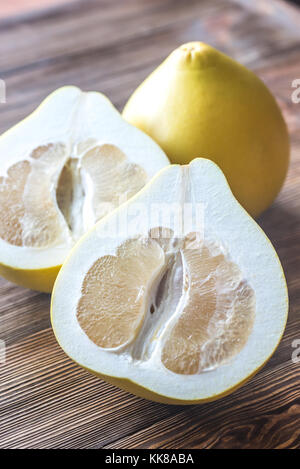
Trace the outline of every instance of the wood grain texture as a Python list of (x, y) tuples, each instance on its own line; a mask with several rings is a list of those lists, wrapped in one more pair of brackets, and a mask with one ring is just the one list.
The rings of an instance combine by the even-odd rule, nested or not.
[(284, 338), (271, 360), (247, 385), (222, 400), (201, 406), (185, 407), (161, 405), (137, 398), (115, 388), (86, 373), (68, 359), (57, 344), (50, 327), (49, 314), (50, 296), (19, 288), (4, 280), (0, 280), (0, 338), (7, 343), (7, 361), (0, 368), (0, 448), (300, 448), (300, 365), (291, 361), (293, 339), (300, 339), (300, 105), (291, 102), (292, 81), (300, 76), (300, 15), (294, 8), (279, 1), (259, 1), (208, 0), (183, 2), (179, 0), (101, 0), (75, 2), (48, 12), (0, 20), (0, 78), (5, 79), (7, 87), (7, 104), (0, 104), (0, 132), (4, 131), (32, 111), (49, 92), (64, 84), (76, 84), (87, 90), (94, 89), (105, 92), (120, 110), (131, 92), (166, 55), (181, 43), (191, 40), (203, 40), (226, 52), (252, 69), (265, 81), (275, 95), (283, 111), (290, 130), (292, 151), (290, 170), (284, 188), (274, 204), (258, 221), (276, 247), (287, 277), (290, 299), (290, 314)]
[(41, 13), (44, 14), (47, 8), (57, 8), (59, 5), (64, 4), (75, 0), (11, 0), (8, 2), (2, 2), (0, 12), (0, 18), (8, 18), (17, 14), (31, 14), (42, 9)]

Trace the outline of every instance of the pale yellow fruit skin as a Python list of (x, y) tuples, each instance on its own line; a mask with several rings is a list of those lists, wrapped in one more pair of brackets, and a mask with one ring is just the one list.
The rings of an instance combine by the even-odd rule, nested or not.
[(213, 160), (223, 171), (235, 196), (245, 209), (253, 216), (257, 216), (270, 205), (282, 187), (287, 171), (289, 159), (289, 140), (287, 128), (277, 103), (267, 88), (259, 78), (246, 68), (215, 49), (203, 43), (193, 42), (182, 46), (174, 51), (135, 91), (124, 108), (123, 117), (130, 123), (138, 127), (152, 137), (164, 150), (172, 163), (188, 164), (194, 157), (203, 157)]
[(202, 404), (216, 400), (217, 400), (230, 394), (247, 382), (252, 376), (258, 372), (260, 368), (254, 373), (241, 382), (231, 388), (226, 390), (226, 392), (212, 396), (206, 399), (194, 400), (182, 400), (174, 399), (168, 396), (164, 396), (156, 393), (149, 389), (143, 387), (132, 381), (124, 379), (103, 375), (96, 373), (92, 370), (85, 368), (88, 371), (100, 378), (117, 387), (137, 396), (151, 401), (158, 402), (163, 404), (180, 405), (191, 405)]
[(239, 388), (254, 376), (263, 366), (263, 365), (244, 380), (239, 383), (231, 388), (227, 389), (224, 393), (214, 395), (206, 399), (186, 400), (180, 400), (158, 394), (154, 392), (150, 389), (145, 388), (132, 381), (124, 379), (103, 375), (96, 373), (92, 370), (85, 368), (88, 371), (96, 376), (117, 387), (137, 396), (151, 401), (158, 402), (163, 404), (180, 405), (191, 405), (202, 404), (214, 401), (224, 397), (230, 394)]
[[(222, 393), (213, 395), (206, 399), (182, 400), (159, 394), (136, 383), (128, 379), (109, 376), (98, 373), (91, 369), (82, 366), (85, 370), (116, 387), (124, 390), (141, 398), (164, 404), (179, 405), (191, 405), (202, 404), (214, 401), (224, 397), (232, 393), (238, 389), (251, 379), (255, 374), (259, 372), (270, 358), (269, 356), (268, 359), (251, 374), (234, 386), (233, 386)], [(280, 344), (281, 337), (276, 347)], [(51, 317), (52, 315), (52, 306), (51, 308)], [(276, 349), (273, 352), (274, 353)]]
[[(271, 355), (252, 373), (243, 380), (233, 386), (222, 393), (213, 395), (206, 399), (182, 400), (159, 394), (149, 389), (142, 386), (137, 383), (125, 378), (121, 378), (113, 376), (104, 375), (82, 365), (81, 367), (101, 379), (115, 386), (139, 397), (152, 401), (164, 404), (181, 405), (188, 405), (203, 404), (217, 400), (226, 396), (238, 389), (251, 379), (254, 375), (260, 371), (275, 352), (280, 342), (285, 329), (283, 328), (281, 336), (278, 341), (278, 342)], [(51, 298), (51, 307), (50, 311), (51, 321), (53, 325), (52, 317), (53, 311), (52, 304), (55, 293), (55, 284), (54, 286)], [(288, 307), (288, 293), (286, 288), (286, 319), (287, 321)], [(58, 337), (56, 337), (57, 342), (59, 343)], [(284, 274), (282, 270), (282, 275), (284, 279)], [(54, 336), (55, 334), (55, 329), (53, 328)], [(68, 357), (71, 359), (74, 361), (72, 357)]]
[[(252, 378), (257, 373), (260, 371), (275, 352), (281, 340), (285, 328), (283, 328), (282, 334), (278, 341), (278, 342), (271, 355), (252, 373), (243, 380), (222, 393), (213, 395), (206, 399), (184, 400), (180, 400), (167, 396), (162, 395), (142, 386), (137, 383), (125, 378), (120, 378), (101, 374), (81, 365), (84, 369), (101, 379), (115, 386), (139, 397), (152, 401), (164, 404), (181, 405), (189, 405), (202, 404), (223, 398), (238, 389)], [(52, 300), (55, 294), (55, 284), (54, 286), (51, 301), (51, 321), (53, 324), (52, 317)], [(288, 305), (288, 301), (287, 299), (286, 308), (286, 318), (287, 320)], [(53, 329), (54, 334), (55, 336), (55, 329)], [(56, 339), (59, 343), (57, 336)], [(73, 360), (72, 357), (68, 357)], [(283, 270), (282, 275), (284, 276)]]
[(51, 293), (55, 280), (61, 267), (61, 265), (38, 269), (20, 269), (9, 266), (0, 263), (0, 275), (6, 279), (20, 286), (31, 289), (46, 293)]

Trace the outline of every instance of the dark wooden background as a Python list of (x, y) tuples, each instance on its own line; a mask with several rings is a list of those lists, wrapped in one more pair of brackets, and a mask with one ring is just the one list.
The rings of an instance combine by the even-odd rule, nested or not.
[(256, 72), (273, 91), (283, 111), (290, 130), (292, 149), (291, 165), (285, 186), (275, 203), (258, 220), (277, 249), (287, 277), (290, 299), (290, 314), (284, 338), (272, 359), (248, 384), (230, 396), (210, 404), (186, 407), (161, 405), (137, 398), (113, 387), (88, 374), (70, 361), (57, 345), (50, 327), (49, 314), (50, 296), (20, 288), (0, 279), (0, 338), (7, 343), (7, 360), (0, 368), (0, 448), (280, 448), (300, 448), (300, 396), (299, 379), (300, 363), (292, 363), (293, 341), (300, 337), (300, 105), (292, 102), (292, 81), (300, 77), (300, 15), (296, 8), (280, 1), (187, 0), (103, 0), (98, 1), (74, 1), (64, 5), (0, 19), (0, 78), (5, 80), (7, 87), (7, 104), (0, 104), (0, 132), (5, 130), (31, 112), (46, 95), (63, 84), (77, 84), (85, 90), (95, 89), (104, 92), (120, 110), (132, 91), (176, 46), (191, 40), (203, 40), (229, 54)]

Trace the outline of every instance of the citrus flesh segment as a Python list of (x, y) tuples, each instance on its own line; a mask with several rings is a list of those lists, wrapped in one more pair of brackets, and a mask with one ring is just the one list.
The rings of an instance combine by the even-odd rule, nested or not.
[(186, 267), (186, 272), (188, 279), (188, 297), (181, 314), (165, 343), (162, 352), (162, 361), (167, 368), (177, 373), (188, 374), (196, 373), (213, 368), (227, 361), (240, 351), (245, 344), (252, 329), (255, 312), (255, 296), (252, 289), (243, 278), (238, 266), (227, 259), (215, 245), (213, 250), (201, 242), (196, 249), (194, 242), (191, 249), (187, 244), (182, 253)]
[(113, 145), (107, 145), (97, 146), (89, 150), (79, 158), (69, 156), (66, 146), (59, 143), (36, 148), (27, 159), (19, 162), (8, 168), (7, 177), (0, 177), (0, 237), (12, 245), (42, 248), (66, 242), (68, 238), (73, 238), (75, 242), (87, 229), (113, 209), (139, 191), (146, 183), (147, 175), (143, 168), (136, 164), (129, 162), (125, 154)]
[(21, 222), (22, 218), (24, 215), (24, 206), (22, 198), (27, 178), (30, 171), (30, 164), (26, 161), (22, 161), (11, 166), (7, 173), (7, 177), (0, 177), (0, 237), (9, 243), (20, 247), (23, 243), (23, 230)]
[(123, 345), (132, 341), (136, 335), (146, 313), (147, 305), (147, 295), (153, 280), (164, 264), (164, 254), (159, 245), (151, 240), (136, 239), (127, 241), (119, 247), (115, 256), (107, 255), (96, 261), (87, 274), (82, 285), (82, 295), (77, 308), (77, 316), (79, 324), (93, 342), (100, 347), (113, 348)]
[(26, 160), (21, 161), (8, 168), (7, 177), (0, 177), (0, 234), (1, 238), (13, 245), (20, 246), (42, 247), (50, 245), (60, 237), (61, 227), (60, 214), (56, 209), (52, 194), (52, 187), (55, 182), (56, 174), (63, 162), (66, 150), (62, 144), (56, 144), (36, 148)]
[[(194, 374), (214, 368), (234, 357), (244, 346), (252, 329), (255, 313), (255, 295), (237, 265), (230, 261), (217, 245), (207, 246), (197, 233), (190, 233), (181, 240), (175, 238), (171, 230), (161, 227), (150, 232), (148, 238), (134, 239), (126, 241), (117, 250), (116, 256), (104, 256), (99, 258), (85, 276), (82, 288), (82, 295), (77, 307), (77, 316), (79, 324), (93, 342), (102, 348), (115, 348), (133, 341), (143, 341), (141, 353), (137, 354), (138, 347), (128, 353), (135, 358), (145, 360), (149, 359), (155, 348), (149, 353), (149, 343), (155, 341), (161, 349), (161, 360), (164, 366), (174, 373), (183, 374)], [(163, 310), (168, 308), (167, 304), (168, 298), (174, 294), (174, 286), (166, 274), (175, 267), (177, 256), (181, 256), (183, 268), (180, 277), (181, 294), (176, 303), (169, 305), (170, 310), (167, 315)], [(158, 315), (153, 319), (154, 324), (147, 326), (147, 315)], [(140, 337), (137, 335), (144, 321), (144, 327)], [(169, 323), (165, 328), (164, 320)], [(170, 238), (163, 237), (167, 234)]]
[(86, 172), (92, 181), (94, 189), (93, 200), (93, 207), (97, 221), (110, 211), (118, 206), (122, 201), (126, 201), (141, 189), (145, 184), (147, 180), (147, 175), (144, 169), (137, 164), (129, 163), (124, 153), (115, 146), (106, 144), (107, 145), (97, 146), (86, 153), (82, 159), (82, 167)]

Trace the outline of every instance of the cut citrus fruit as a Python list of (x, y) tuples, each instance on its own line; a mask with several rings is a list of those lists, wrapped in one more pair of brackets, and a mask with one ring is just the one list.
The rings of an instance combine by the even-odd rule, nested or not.
[(5, 277), (24, 286), (43, 291), (51, 291), (57, 273), (68, 252), (81, 235), (103, 217), (141, 189), (156, 172), (168, 164), (168, 160), (160, 148), (147, 136), (124, 121), (105, 96), (96, 92), (85, 93), (75, 87), (63, 87), (50, 95), (34, 113), (0, 138), (0, 273)]
[(187, 166), (172, 165), (162, 170), (135, 196), (92, 228), (75, 247), (58, 275), (52, 298), (52, 323), (57, 340), (68, 355), (80, 365), (106, 380), (139, 396), (166, 403), (199, 403), (223, 396), (242, 384), (264, 364), (278, 345), (286, 323), (288, 302), (285, 278), (278, 258), (270, 242), (259, 227), (234, 198), (220, 169), (208, 159), (196, 159)]

